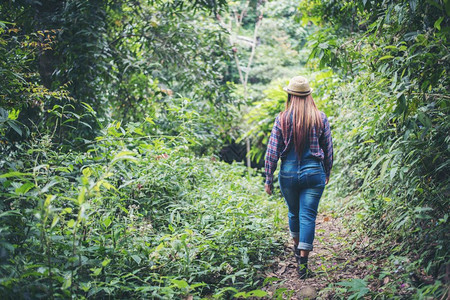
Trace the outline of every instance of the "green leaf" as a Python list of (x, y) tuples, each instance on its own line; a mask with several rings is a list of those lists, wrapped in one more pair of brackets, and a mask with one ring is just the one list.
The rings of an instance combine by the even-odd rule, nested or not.
[(100, 182), (102, 186), (104, 186), (107, 190), (111, 189), (118, 190), (115, 187), (105, 180), (101, 180)]
[(122, 151), (115, 155), (111, 162), (111, 164), (115, 164), (117, 161), (124, 160), (135, 161), (138, 159), (134, 156), (137, 154), (131, 151)]
[(68, 277), (64, 279), (64, 282), (62, 288), (63, 290), (67, 289), (72, 285), (72, 281), (70, 276), (68, 276)]
[(185, 289), (189, 287), (189, 285), (185, 280), (181, 280), (173, 279), (171, 281), (174, 285), (176, 287), (180, 289)]
[(90, 177), (92, 174), (92, 172), (90, 168), (88, 167), (87, 167), (82, 170), (82, 174), (86, 177)]
[(94, 276), (98, 276), (102, 270), (102, 268), (92, 268), (90, 269), (92, 272), (92, 274), (90, 275)]
[(363, 142), (363, 144), (369, 143), (373, 143), (376, 141), (372, 139), (370, 139), (368, 140)]
[(383, 60), (394, 58), (394, 56), (390, 55), (386, 55), (382, 57), (377, 61), (379, 62)]
[(104, 267), (108, 265), (111, 261), (112, 260), (108, 258), (106, 259), (102, 262), (102, 267)]
[(254, 290), (247, 293), (247, 297), (264, 297), (268, 295), (268, 293), (262, 290), (257, 289), (259, 290)]
[(390, 172), (390, 180), (394, 180), (393, 179), (395, 176), (397, 172), (398, 169), (399, 168), (395, 167), (391, 169)]
[(81, 102), (81, 103), (92, 115), (96, 115), (96, 111), (92, 108), (92, 106), (85, 102)]
[(19, 211), (11, 210), (9, 211), (7, 211), (0, 213), (0, 218), (7, 216), (21, 216), (21, 213)]
[(323, 43), (321, 43), (317, 46), (322, 49), (327, 49), (329, 46), (329, 44), (325, 42)]
[(364, 180), (364, 185), (366, 185), (368, 180), (368, 179), (373, 171), (382, 160), (386, 158), (387, 155), (384, 155), (382, 156), (376, 161), (375, 162), (367, 172), (367, 173)]
[(34, 187), (36, 186), (34, 184), (30, 182), (27, 182), (25, 183), (20, 187), (15, 190), (15, 193), (20, 195), (23, 194), (27, 193), (28, 191)]
[(83, 204), (85, 200), (85, 196), (87, 191), (85, 187), (82, 187), (80, 190), (79, 194), (78, 195), (77, 201), (78, 203), (76, 204), (81, 205)]
[(235, 294), (234, 293), (233, 298), (239, 298), (241, 297), (246, 298), (247, 293), (245, 292), (240, 292)]
[(390, 159), (387, 159), (387, 160), (383, 162), (380, 174), (380, 179), (383, 179), (388, 166), (390, 162)]
[(364, 295), (368, 292), (367, 287), (367, 282), (364, 280), (357, 278), (356, 279), (352, 279), (348, 281), (342, 281), (337, 283), (337, 285), (338, 285), (351, 288), (349, 290), (349, 291), (353, 292), (357, 292), (359, 293), (355, 295), (359, 295), (362, 291), (362, 295)]
[(105, 218), (103, 221), (103, 225), (106, 227), (104, 228), (108, 228), (112, 222), (111, 218), (109, 217)]
[(7, 120), (6, 123), (15, 131), (21, 136), (22, 136), (22, 131), (19, 126), (19, 123), (17, 121), (11, 120)]
[(60, 219), (58, 215), (56, 215), (53, 219), (51, 226), (51, 228), (54, 228), (59, 221)]
[(131, 255), (131, 257), (138, 265), (140, 264), (142, 260), (141, 257), (140, 257), (137, 255)]
[(71, 219), (67, 222), (67, 226), (71, 228), (74, 227), (75, 224), (75, 220), (73, 219)]
[(14, 172), (11, 172), (0, 175), (0, 178), (19, 177), (30, 176), (34, 175), (31, 173), (23, 173), (16, 171), (12, 171)]
[(8, 118), (11, 120), (17, 120), (18, 116), (19, 116), (20, 110), (17, 110), (13, 108), (8, 114)]
[(421, 213), (423, 212), (430, 211), (434, 210), (430, 207), (416, 207), (414, 211), (415, 212)]
[(207, 286), (207, 284), (203, 282), (199, 283), (197, 283), (190, 285), (190, 289), (194, 289), (198, 287), (205, 286)]
[(79, 121), (79, 123), (89, 128), (89, 129), (93, 129), (92, 128), (88, 123), (81, 121)]
[(50, 205), (51, 201), (53, 201), (56, 197), (56, 195), (53, 195), (49, 194), (48, 196), (47, 194), (46, 200), (44, 202), (44, 207), (46, 207), (46, 208)]
[(264, 286), (273, 282), (280, 280), (279, 278), (273, 277), (266, 277), (263, 283), (263, 287)]
[(444, 18), (445, 17), (440, 17), (434, 24), (434, 28), (435, 28), (440, 31), (441, 30), (441, 26), (440, 25)]

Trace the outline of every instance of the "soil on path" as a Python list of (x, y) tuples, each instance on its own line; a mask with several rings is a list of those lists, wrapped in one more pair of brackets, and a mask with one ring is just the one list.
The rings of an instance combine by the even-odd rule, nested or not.
[(264, 276), (280, 279), (267, 285), (264, 289), (272, 298), (282, 289), (287, 289), (285, 292), (289, 299), (327, 299), (332, 298), (334, 293), (331, 289), (327, 288), (330, 283), (334, 283), (354, 278), (358, 278), (362, 279), (370, 273), (369, 263), (366, 255), (361, 255), (363, 251), (358, 251), (367, 247), (369, 240), (365, 238), (355, 242), (354, 233), (348, 231), (342, 224), (342, 218), (334, 218), (322, 213), (317, 216), (314, 249), (310, 254), (308, 266), (316, 275), (315, 277), (303, 280), (299, 278), (296, 272), (296, 263), (293, 251), (293, 245), (291, 240), (287, 240), (284, 246), (284, 250), (282, 255), (276, 258), (274, 262)]

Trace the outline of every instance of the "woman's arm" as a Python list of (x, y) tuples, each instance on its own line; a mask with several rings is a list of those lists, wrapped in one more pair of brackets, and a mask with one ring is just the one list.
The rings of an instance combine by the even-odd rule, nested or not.
[(284, 143), (283, 140), (280, 121), (279, 120), (279, 116), (277, 116), (274, 123), (271, 133), (267, 148), (265, 160), (265, 166), (266, 182), (265, 180), (266, 188), (267, 193), (267, 187), (271, 188), (273, 184), (273, 175), (277, 167), (277, 165), (282, 149)]
[(324, 129), (319, 139), (319, 144), (324, 153), (324, 164), (327, 182), (328, 184), (328, 182), (333, 164), (333, 146), (330, 127), (327, 117), (324, 113), (322, 113)]

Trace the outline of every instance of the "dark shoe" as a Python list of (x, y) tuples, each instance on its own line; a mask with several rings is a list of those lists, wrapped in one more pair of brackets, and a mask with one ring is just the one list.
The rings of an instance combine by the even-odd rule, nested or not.
[(308, 257), (302, 257), (299, 255), (297, 260), (298, 264), (297, 272), (298, 272), (300, 279), (305, 279), (314, 277), (315, 275), (312, 271), (308, 269)]
[(315, 276), (314, 272), (313, 272), (304, 265), (299, 263), (297, 271), (299, 275), (300, 279), (305, 279), (315, 277)]

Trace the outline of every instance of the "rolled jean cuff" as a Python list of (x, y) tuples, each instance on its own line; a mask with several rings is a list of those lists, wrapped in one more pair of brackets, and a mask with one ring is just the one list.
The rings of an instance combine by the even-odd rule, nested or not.
[(292, 238), (299, 238), (299, 232), (294, 232), (290, 231), (290, 234)]
[(309, 251), (313, 250), (313, 245), (311, 244), (306, 243), (302, 242), (299, 242), (298, 246), (297, 248), (301, 250)]

